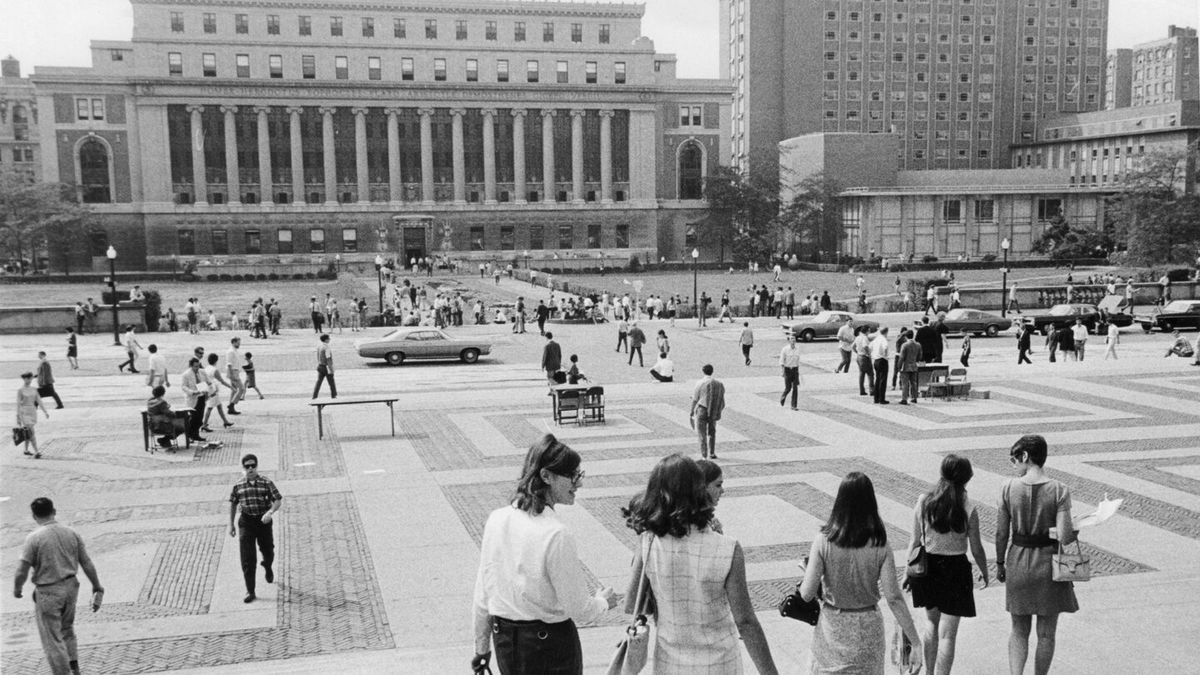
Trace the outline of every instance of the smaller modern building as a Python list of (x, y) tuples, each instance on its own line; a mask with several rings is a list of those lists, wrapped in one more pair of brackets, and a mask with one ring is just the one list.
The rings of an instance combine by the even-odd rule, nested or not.
[(1001, 241), (1010, 240), (1010, 254), (1018, 258), (1030, 254), (1033, 243), (1042, 235), (1048, 222), (1061, 215), (1074, 225), (1098, 227), (1102, 225), (1105, 193), (1087, 184), (1071, 181), (1066, 169), (897, 170), (893, 162), (879, 160), (893, 156), (898, 140), (891, 134), (811, 134), (780, 142), (781, 172), (794, 182), (821, 171), (841, 187), (843, 236), (841, 255), (867, 257), (872, 250), (880, 257), (921, 258), (929, 254), (945, 260), (1001, 253)]
[(0, 173), (11, 171), (32, 181), (39, 180), (41, 175), (38, 148), (37, 119), (38, 112), (34, 87), (30, 79), (21, 77), (21, 68), (19, 60), (10, 56), (0, 61)]

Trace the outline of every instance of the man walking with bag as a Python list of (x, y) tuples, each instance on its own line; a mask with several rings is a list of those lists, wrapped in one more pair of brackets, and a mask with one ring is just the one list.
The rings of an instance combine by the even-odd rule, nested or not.
[(37, 377), (38, 385), (37, 389), (38, 395), (44, 398), (49, 396), (55, 400), (57, 409), (61, 409), (64, 407), (61, 400), (54, 387), (54, 379), (51, 366), (44, 351), (38, 351), (39, 362), (37, 372)]

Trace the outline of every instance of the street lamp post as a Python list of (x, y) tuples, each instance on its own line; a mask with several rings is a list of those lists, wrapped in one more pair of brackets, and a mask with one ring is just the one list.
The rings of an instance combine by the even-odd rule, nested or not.
[(1007, 265), (1010, 242), (1008, 238), (1004, 238), (1001, 243), (1001, 248), (1003, 252), (1002, 275), (1002, 284), (1001, 313), (1002, 317), (1006, 316), (1008, 306), (1007, 293), (1007, 281), (1008, 267)]
[(384, 260), (381, 255), (377, 255), (374, 260), (374, 262), (377, 272), (377, 282), (378, 292), (379, 312), (382, 317), (383, 311), (383, 298), (382, 275), (382, 271)]
[(113, 328), (114, 345), (120, 345), (119, 329), (118, 301), (116, 288), (115, 269), (115, 261), (117, 257), (117, 251), (111, 244), (106, 251), (106, 256), (109, 262), (110, 270), (109, 282), (111, 298), (111, 305)]
[(698, 322), (700, 322), (698, 291), (698, 277), (697, 268), (699, 253), (697, 248), (694, 248), (691, 254), (693, 262), (693, 307), (694, 313), (697, 318)]

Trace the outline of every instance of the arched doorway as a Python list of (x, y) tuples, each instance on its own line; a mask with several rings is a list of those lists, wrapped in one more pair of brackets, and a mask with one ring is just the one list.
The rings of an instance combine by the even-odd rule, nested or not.
[(84, 203), (110, 203), (112, 199), (109, 165), (109, 158), (106, 146), (99, 140), (93, 138), (84, 141), (79, 148), (79, 165), (80, 169), (79, 182), (81, 193), (81, 198)]
[(687, 142), (681, 147), (678, 157), (679, 199), (701, 199), (703, 195), (703, 152), (696, 142)]

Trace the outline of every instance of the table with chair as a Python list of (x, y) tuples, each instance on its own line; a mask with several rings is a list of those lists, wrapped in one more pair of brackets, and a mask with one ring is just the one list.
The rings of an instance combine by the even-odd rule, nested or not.
[(950, 368), (948, 364), (938, 363), (919, 363), (917, 374), (917, 386), (918, 394), (922, 396), (927, 397), (932, 395), (930, 390), (933, 382), (941, 380), (949, 376)]
[(567, 421), (573, 421), (577, 424), (605, 423), (604, 387), (591, 384), (561, 384), (551, 387), (549, 394), (552, 400), (552, 413), (555, 424), (560, 425)]
[(950, 368), (944, 375), (939, 374), (929, 385), (927, 395), (928, 397), (941, 398), (947, 400), (954, 398), (968, 398), (971, 394), (971, 383), (967, 381), (967, 369), (963, 367)]

